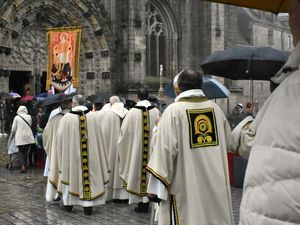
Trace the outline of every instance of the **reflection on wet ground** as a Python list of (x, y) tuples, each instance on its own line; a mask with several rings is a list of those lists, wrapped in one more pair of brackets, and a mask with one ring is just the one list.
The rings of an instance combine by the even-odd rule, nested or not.
[[(6, 138), (0, 138), (0, 161), (1, 165), (0, 172), (0, 191), (1, 195), (0, 202), (0, 225), (13, 224), (46, 224), (65, 225), (94, 224), (111, 225), (115, 224), (120, 225), (133, 225), (150, 224), (150, 213), (139, 214), (133, 211), (133, 207), (123, 203), (117, 203), (109, 202), (105, 205), (94, 207), (93, 214), (92, 216), (84, 216), (82, 207), (75, 206), (71, 213), (64, 210), (61, 203), (50, 204), (45, 201), (46, 178), (43, 177), (43, 170), (39, 169), (29, 169), (27, 173), (23, 174), (18, 171), (20, 170), (7, 170), (4, 166), (7, 161), (6, 146)], [(238, 188), (232, 188), (233, 209), (235, 218), (237, 225), (238, 215), (238, 210), (241, 198), (242, 190)]]

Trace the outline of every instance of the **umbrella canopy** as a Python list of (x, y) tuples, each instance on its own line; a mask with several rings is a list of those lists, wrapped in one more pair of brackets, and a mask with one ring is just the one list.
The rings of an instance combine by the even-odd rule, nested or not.
[(212, 54), (205, 59), (200, 65), (203, 70), (205, 74), (213, 75), (236, 80), (247, 80), (251, 79), (256, 80), (268, 80), (277, 73), (287, 60), (290, 52), (278, 50), (270, 47), (262, 47), (242, 46), (230, 48), (222, 51), (217, 51)]
[(133, 108), (136, 104), (136, 102), (135, 101), (130, 99), (126, 99), (125, 102), (125, 108), (129, 109)]
[(11, 92), (9, 93), (12, 98), (21, 98), (21, 97), (18, 93), (14, 92)]
[(0, 98), (11, 98), (12, 97), (9, 93), (1, 92), (0, 93)]
[(204, 78), (203, 81), (202, 89), (205, 95), (208, 99), (214, 99), (225, 98), (229, 97), (230, 93), (230, 91), (221, 83), (217, 80), (212, 78)]
[(42, 92), (44, 93), (40, 93), (34, 96), (37, 98), (38, 97), (43, 98), (47, 98), (49, 94), (46, 92)]
[(108, 102), (110, 97), (114, 95), (113, 94), (108, 92), (101, 92), (91, 95), (87, 96), (86, 99), (87, 100), (88, 100), (95, 103), (103, 103)]
[(70, 94), (64, 94), (50, 95), (44, 100), (41, 106), (43, 107), (47, 107), (57, 104), (67, 101), (71, 101), (73, 97), (76, 94), (72, 93)]
[[(202, 89), (205, 95), (208, 99), (213, 99), (226, 98), (230, 95), (230, 91), (222, 84), (220, 82), (213, 78), (203, 77), (203, 80)], [(172, 98), (175, 98), (176, 96), (173, 86), (173, 82), (169, 83), (165, 86), (164, 91), (165, 95)]]
[(260, 0), (204, 0), (206, 1), (232, 5), (250, 8), (262, 10), (278, 14), (279, 13), (284, 12), (288, 12), (289, 4), (289, 0), (264, 0), (266, 1)]
[(44, 100), (48, 97), (48, 93), (47, 92), (43, 92), (43, 93), (36, 94), (34, 97), (34, 99), (35, 99), (39, 102), (43, 101)]

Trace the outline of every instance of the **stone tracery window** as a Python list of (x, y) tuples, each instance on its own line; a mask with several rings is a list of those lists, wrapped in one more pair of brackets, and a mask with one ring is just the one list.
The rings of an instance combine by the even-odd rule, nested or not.
[(166, 29), (165, 24), (161, 15), (157, 8), (153, 4), (149, 3), (146, 6), (146, 63), (147, 67), (146, 72), (147, 76), (155, 77), (153, 76), (159, 76), (159, 68), (160, 64), (166, 66)]

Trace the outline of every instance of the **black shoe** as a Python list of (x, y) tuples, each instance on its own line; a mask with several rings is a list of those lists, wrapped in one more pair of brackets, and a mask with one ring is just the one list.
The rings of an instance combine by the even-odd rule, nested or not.
[(69, 212), (72, 212), (73, 206), (74, 205), (66, 205), (68, 206), (64, 206), (65, 210)]
[(93, 207), (84, 207), (84, 215), (92, 215), (92, 211)]
[(61, 200), (61, 197), (59, 196), (52, 201), (57, 202)]
[(135, 208), (134, 209), (135, 212), (142, 213), (148, 213), (149, 211), (149, 203), (138, 203), (138, 206)]
[(128, 199), (113, 199), (114, 204), (115, 203), (122, 204), (128, 203)]

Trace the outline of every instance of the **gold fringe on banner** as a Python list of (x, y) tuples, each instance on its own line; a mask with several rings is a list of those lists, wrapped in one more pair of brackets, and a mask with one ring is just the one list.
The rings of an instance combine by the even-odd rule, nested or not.
[(52, 85), (56, 90), (63, 91), (70, 87), (73, 84), (74, 89), (79, 87), (79, 68), (80, 46), (81, 35), (82, 31), (82, 27), (62, 27), (58, 28), (51, 28), (47, 29), (48, 56), (47, 69), (47, 74), (46, 89), (49, 90)]

